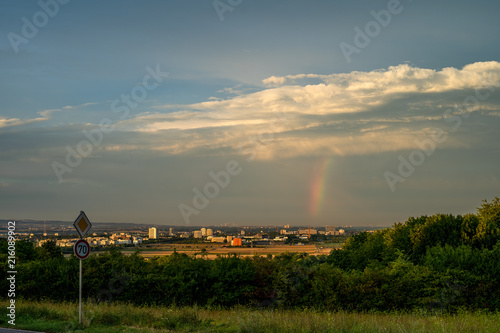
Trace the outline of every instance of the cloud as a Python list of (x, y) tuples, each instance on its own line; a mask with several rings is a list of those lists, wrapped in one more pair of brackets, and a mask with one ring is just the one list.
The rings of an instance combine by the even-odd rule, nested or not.
[(69, 105), (65, 106), (61, 108), (52, 109), (44, 110), (37, 113), (47, 120), (51, 118), (53, 112), (61, 112), (71, 110), (75, 110), (89, 106), (96, 105), (100, 103), (94, 102), (88, 102), (82, 104), (73, 106)]
[(17, 118), (0, 118), (0, 128), (5, 128), (9, 127), (20, 126), (34, 123), (39, 122), (46, 120), (45, 118), (40, 118), (28, 119), (24, 120)]
[(268, 78), (263, 80), (262, 79), (262, 83), (267, 86), (277, 86), (281, 85), (285, 83), (287, 79), (284, 77), (280, 77), (272, 76)]
[[(257, 158), (267, 159), (311, 155), (347, 155), (368, 154), (416, 148), (415, 139), (422, 136), (434, 127), (450, 129), (450, 124), (442, 120), (448, 109), (460, 106), (468, 96), (473, 96), (476, 89), (493, 96), (500, 85), (500, 62), (480, 62), (467, 65), (460, 69), (450, 67), (439, 70), (419, 68), (404, 64), (380, 70), (325, 75), (303, 74), (280, 77), (273, 76), (262, 81), (270, 88), (221, 100), (209, 100), (198, 103), (182, 105), (159, 105), (155, 108), (166, 112), (145, 113), (119, 123), (117, 129), (131, 133), (142, 133), (152, 140), (142, 148), (173, 154), (196, 153), (204, 152), (208, 154), (244, 153), (250, 150), (258, 151)], [(466, 111), (482, 111), (492, 118), (499, 112), (498, 98), (487, 98)], [(441, 147), (468, 147), (457, 137)], [(136, 145), (128, 142), (127, 151)]]
[[(481, 89), (481, 94), (492, 94), (473, 107), (469, 107), (467, 112), (476, 111), (478, 117), (463, 118), (460, 132), (438, 148), (464, 149), (481, 140), (486, 140), (486, 133), (476, 133), (476, 137), (467, 135), (468, 130), (480, 131), (481, 126), (487, 126), (491, 137), (491, 126), (496, 126), (500, 113), (499, 97), (496, 91), (500, 84), (500, 62), (483, 62), (466, 65), (462, 69), (446, 68), (439, 70), (418, 68), (405, 64), (367, 72), (356, 72), (327, 75), (303, 74), (268, 78), (264, 82), (280, 85), (219, 100), (210, 99), (197, 103), (181, 105), (156, 105), (149, 111), (116, 123), (116, 132), (106, 135), (102, 145), (95, 148), (94, 153), (134, 151), (146, 150), (169, 155), (190, 154), (214, 155), (241, 154), (265, 160), (306, 156), (335, 155), (364, 155), (418, 148), (415, 139), (425, 138), (433, 128), (442, 128), (448, 132), (452, 131), (451, 123), (442, 119), (449, 109), (451, 115), (459, 115), (464, 112), (458, 108), (468, 96), (474, 96), (474, 89)], [(0, 118), (0, 128), (23, 125), (55, 118), (54, 112), (76, 110), (99, 103), (85, 103), (80, 105), (63, 107), (39, 112), (42, 117), (27, 120)], [(87, 123), (79, 125), (74, 139), (67, 138), (64, 145), (84, 139), (81, 129), (90, 130), (96, 126)], [(73, 130), (57, 124), (49, 130), (55, 133)]]
[(85, 103), (78, 105), (72, 106), (68, 105), (61, 108), (43, 110), (38, 112), (41, 117), (32, 118), (30, 119), (10, 118), (0, 117), (0, 128), (14, 127), (32, 124), (46, 121), (54, 117), (52, 114), (56, 112), (60, 112), (72, 110), (77, 110), (89, 106), (98, 104), (100, 103), (90, 102), (89, 103)]

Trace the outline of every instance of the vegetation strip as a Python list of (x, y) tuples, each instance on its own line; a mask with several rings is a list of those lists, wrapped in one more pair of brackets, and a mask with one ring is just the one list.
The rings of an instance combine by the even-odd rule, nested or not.
[[(325, 332), (498, 332), (498, 322), (500, 322), (500, 314), (472, 313), (465, 312), (455, 315), (446, 315), (396, 313), (367, 313), (323, 312), (312, 310), (253, 310), (242, 307), (231, 309), (205, 309), (194, 307), (137, 307), (130, 304), (84, 304), (84, 321), (82, 326), (78, 325), (77, 304), (23, 301), (19, 306), (19, 320), (16, 328), (36, 330), (47, 332), (192, 332)], [(6, 321), (1, 321), (0, 326), (6, 326)], [(3, 310), (6, 302), (1, 302)]]

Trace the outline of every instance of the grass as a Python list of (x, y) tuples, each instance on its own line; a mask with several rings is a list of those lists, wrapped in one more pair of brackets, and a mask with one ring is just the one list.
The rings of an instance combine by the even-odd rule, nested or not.
[(84, 304), (83, 309), (84, 316), (82, 325), (78, 325), (78, 304), (71, 303), (33, 302), (19, 300), (16, 304), (16, 326), (12, 327), (6, 320), (6, 301), (0, 301), (1, 311), (0, 326), (13, 328), (35, 330), (46, 332), (158, 332), (286, 332), (296, 333), (317, 332), (463, 332), (500, 332), (500, 314), (466, 313), (455, 315), (406, 314), (368, 314), (337, 312), (322, 312), (311, 310), (252, 310), (247, 308), (225, 309), (204, 309), (193, 307), (186, 308), (164, 307), (139, 307), (128, 304)]

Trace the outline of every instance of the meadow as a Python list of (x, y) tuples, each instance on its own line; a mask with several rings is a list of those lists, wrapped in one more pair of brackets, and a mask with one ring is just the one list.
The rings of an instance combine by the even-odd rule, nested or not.
[[(206, 243), (204, 244), (163, 244), (138, 247), (141, 256), (148, 259), (154, 258), (156, 256), (162, 256), (171, 255), (175, 252), (182, 253), (192, 256), (202, 257), (206, 259), (215, 259), (219, 256), (236, 255), (240, 257), (267, 256), (269, 255), (274, 256), (284, 253), (306, 253), (309, 255), (328, 255), (332, 249), (341, 247), (344, 244), (338, 244), (327, 246), (315, 246), (314, 244), (302, 245), (264, 245), (252, 247), (231, 247), (216, 243)], [(125, 248), (120, 251), (126, 255), (132, 255), (136, 250), (136, 248), (132, 249)]]
[[(52, 332), (91, 332), (100, 333), (123, 332), (249, 332), (289, 332), (293, 333), (320, 332), (448, 332), (499, 332), (500, 313), (464, 312), (451, 315), (427, 312), (399, 313), (371, 313), (323, 312), (309, 309), (295, 310), (261, 310), (238, 307), (230, 309), (187, 307), (142, 307), (124, 303), (106, 304), (84, 303), (83, 310), (84, 315), (82, 325), (78, 324), (78, 303), (64, 303), (19, 301), (16, 311), (17, 316), (15, 328)], [(12, 328), (5, 319), (7, 302), (1, 301), (1, 309), (0, 326)]]

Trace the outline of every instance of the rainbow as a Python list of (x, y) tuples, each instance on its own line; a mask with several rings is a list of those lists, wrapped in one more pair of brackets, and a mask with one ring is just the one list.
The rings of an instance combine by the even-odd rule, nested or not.
[(319, 216), (323, 203), (325, 195), (325, 185), (327, 180), (327, 176), (328, 170), (331, 164), (332, 164), (333, 158), (324, 158), (315, 166), (313, 175), (311, 180), (310, 187), (310, 191), (309, 210), (310, 216), (314, 218)]

